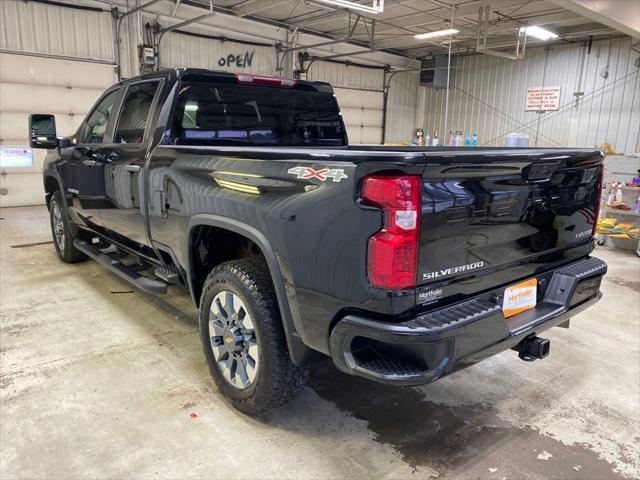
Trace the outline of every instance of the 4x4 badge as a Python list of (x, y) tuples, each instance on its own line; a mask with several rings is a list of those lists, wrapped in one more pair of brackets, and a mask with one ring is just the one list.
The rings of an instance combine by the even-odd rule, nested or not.
[(344, 179), (348, 178), (343, 169), (333, 169), (323, 168), (316, 170), (312, 168), (308, 167), (297, 166), (289, 169), (287, 173), (294, 175), (299, 179), (308, 179), (315, 178), (324, 181), (331, 179), (335, 182), (339, 182)]

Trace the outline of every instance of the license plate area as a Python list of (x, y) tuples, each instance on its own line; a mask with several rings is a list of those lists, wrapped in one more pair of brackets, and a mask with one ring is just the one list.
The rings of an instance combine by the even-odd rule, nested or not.
[(503, 302), (502, 309), (504, 317), (508, 318), (531, 309), (535, 307), (537, 302), (537, 279), (533, 278), (506, 288), (503, 297)]

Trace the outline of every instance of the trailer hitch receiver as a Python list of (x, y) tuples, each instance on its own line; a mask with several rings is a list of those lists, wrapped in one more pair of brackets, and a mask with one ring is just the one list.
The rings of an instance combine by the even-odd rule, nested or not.
[(530, 335), (522, 340), (522, 341), (512, 349), (518, 352), (518, 357), (522, 360), (530, 362), (538, 359), (542, 359), (548, 356), (550, 351), (550, 340), (538, 337), (534, 335)]

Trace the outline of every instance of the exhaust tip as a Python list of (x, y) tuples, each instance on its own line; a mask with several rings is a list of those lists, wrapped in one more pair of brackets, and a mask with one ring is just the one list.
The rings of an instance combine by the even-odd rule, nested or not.
[(518, 356), (521, 360), (530, 362), (539, 359), (546, 358), (550, 352), (550, 340), (531, 335), (522, 340), (522, 341), (512, 349), (518, 352)]

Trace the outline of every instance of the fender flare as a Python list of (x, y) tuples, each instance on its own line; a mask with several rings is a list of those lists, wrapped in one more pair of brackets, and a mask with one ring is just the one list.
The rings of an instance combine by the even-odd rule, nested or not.
[[(58, 189), (61, 193), (62, 198), (64, 205), (68, 212), (70, 211), (69, 204), (69, 192), (65, 191), (63, 182), (61, 177), (59, 173), (56, 169), (48, 169), (43, 172), (43, 185), (45, 188), (45, 199), (49, 195), (46, 190), (46, 181), (48, 177), (52, 178), (56, 181), (58, 185)], [(49, 208), (49, 202), (47, 201), (46, 207)], [(77, 228), (74, 222), (73, 225)]]
[(315, 352), (304, 344), (295, 326), (285, 289), (281, 270), (275, 252), (267, 238), (256, 228), (232, 218), (211, 214), (197, 214), (192, 216), (188, 224), (186, 234), (186, 248), (187, 270), (186, 275), (190, 292), (195, 304), (199, 305), (199, 299), (195, 298), (192, 276), (193, 270), (191, 250), (192, 231), (195, 227), (203, 225), (225, 229), (246, 237), (255, 243), (261, 250), (266, 259), (274, 287), (282, 320), (289, 352), (292, 361), (298, 366), (306, 365), (315, 358)]
[[(45, 196), (50, 196), (46, 189), (46, 183), (48, 178), (52, 178), (56, 182), (58, 186), (58, 190), (62, 192), (63, 200), (65, 202), (65, 206), (68, 207), (67, 203), (66, 194), (63, 189), (63, 184), (61, 179), (57, 171), (50, 169), (43, 171), (43, 185), (45, 193)], [(47, 206), (48, 209), (48, 203)]]
[[(64, 189), (64, 185), (61, 177), (58, 171), (54, 169), (48, 169), (43, 172), (43, 185), (45, 188), (45, 194), (46, 206), (49, 210), (49, 199), (46, 197), (50, 197), (46, 190), (46, 181), (49, 177), (54, 179), (58, 185), (58, 189), (61, 193), (62, 200), (64, 203), (64, 207), (70, 215), (70, 212), (68, 194)], [(76, 236), (81, 229), (73, 220), (72, 215), (70, 219), (71, 220), (70, 227)]]

